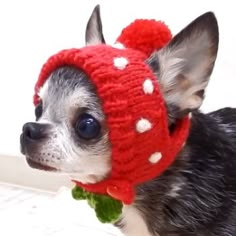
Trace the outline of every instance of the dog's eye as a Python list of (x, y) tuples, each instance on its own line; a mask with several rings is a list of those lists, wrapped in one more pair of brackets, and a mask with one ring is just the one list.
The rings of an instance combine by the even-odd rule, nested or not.
[(85, 113), (85, 114), (80, 115), (77, 121), (75, 128), (75, 130), (77, 134), (80, 138), (88, 140), (88, 139), (92, 139), (96, 138), (99, 134), (101, 129), (101, 127), (99, 123), (94, 117), (90, 115)]
[(40, 103), (36, 106), (35, 111), (36, 120), (37, 120), (41, 117), (43, 110), (43, 108), (42, 103)]

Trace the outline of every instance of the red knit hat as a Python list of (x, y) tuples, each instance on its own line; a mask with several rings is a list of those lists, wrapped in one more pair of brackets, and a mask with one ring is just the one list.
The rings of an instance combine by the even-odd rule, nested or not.
[(125, 28), (114, 46), (103, 45), (89, 46), (79, 49), (74, 49), (64, 50), (54, 55), (44, 64), (35, 87), (34, 104), (37, 105), (40, 100), (38, 93), (41, 87), (53, 71), (59, 67), (69, 65), (84, 70), (96, 88), (97, 94), (102, 102), (102, 108), (105, 115), (108, 128), (112, 152), (112, 169), (110, 175), (103, 181), (93, 184), (85, 184), (75, 181), (77, 185), (90, 192), (109, 195), (116, 199), (121, 201), (126, 204), (131, 204), (135, 196), (135, 187), (140, 184), (158, 176), (171, 165), (179, 151), (180, 151), (187, 137), (189, 128), (189, 120), (187, 117), (178, 121), (174, 131), (170, 134), (168, 126), (167, 113), (164, 101), (160, 91), (157, 79), (145, 61), (154, 50), (158, 50), (167, 44), (171, 38), (171, 33), (164, 23), (151, 20), (137, 20)]

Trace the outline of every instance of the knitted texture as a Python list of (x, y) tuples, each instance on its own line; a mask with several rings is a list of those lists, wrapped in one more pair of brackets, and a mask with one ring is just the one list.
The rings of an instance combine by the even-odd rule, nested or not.
[[(158, 176), (171, 165), (186, 139), (189, 128), (189, 120), (187, 117), (178, 121), (174, 130), (171, 134), (169, 133), (166, 107), (160, 91), (157, 79), (150, 68), (146, 65), (145, 61), (151, 52), (162, 47), (169, 42), (171, 35), (167, 27), (163, 23), (157, 22), (155, 27), (155, 21), (143, 21), (142, 25), (139, 20), (135, 22), (125, 29), (117, 41), (125, 47), (122, 49), (106, 45), (89, 46), (79, 49), (74, 49), (64, 50), (54, 55), (44, 64), (35, 87), (34, 104), (37, 105), (40, 100), (38, 93), (44, 83), (53, 71), (59, 67), (69, 65), (84, 70), (87, 75), (95, 86), (97, 94), (102, 102), (102, 108), (105, 115), (109, 133), (109, 140), (111, 144), (112, 152), (111, 151), (112, 169), (110, 175), (103, 181), (93, 184), (84, 184), (75, 180), (76, 184), (89, 192), (108, 195), (127, 204), (131, 204), (135, 196), (135, 187), (140, 184)], [(141, 36), (141, 40), (138, 33), (133, 35), (134, 30), (138, 32), (138, 28), (143, 29), (144, 25), (147, 33), (146, 40), (144, 30)], [(151, 30), (154, 33), (150, 35)], [(150, 30), (148, 27), (150, 22)]]

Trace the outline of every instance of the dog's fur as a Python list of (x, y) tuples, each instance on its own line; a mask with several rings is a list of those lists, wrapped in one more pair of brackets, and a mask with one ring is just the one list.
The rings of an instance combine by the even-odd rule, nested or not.
[[(159, 177), (137, 187), (136, 192), (136, 200), (132, 206), (124, 206), (124, 211), (121, 219), (116, 225), (121, 228), (126, 236), (236, 236), (236, 109), (226, 108), (207, 114), (202, 114), (199, 109), (204, 97), (204, 92), (207, 85), (216, 60), (218, 45), (218, 29), (217, 22), (213, 13), (206, 13), (195, 20), (177, 35), (173, 39), (165, 48), (152, 54), (146, 62), (153, 70), (157, 76), (168, 111), (170, 130), (174, 127), (175, 121), (188, 113), (192, 114), (192, 122), (190, 134), (185, 145), (177, 157), (173, 165)], [(85, 183), (94, 183), (103, 179), (109, 174), (111, 168), (110, 159), (111, 152), (105, 118), (101, 108), (101, 104), (94, 87), (83, 72), (71, 67), (62, 67), (53, 72), (40, 92), (42, 103), (36, 108), (37, 122), (24, 125), (21, 141), (22, 151), (26, 156), (28, 162), (32, 167), (36, 168), (65, 173)], [(81, 113), (87, 113), (91, 115), (100, 123), (101, 129), (99, 136), (95, 139), (85, 140), (77, 136), (74, 127)], [(86, 35), (86, 45), (105, 43), (102, 31), (102, 26), (98, 7), (96, 7), (91, 16), (87, 26)], [(43, 134), (39, 138), (29, 137), (29, 129), (38, 125)]]

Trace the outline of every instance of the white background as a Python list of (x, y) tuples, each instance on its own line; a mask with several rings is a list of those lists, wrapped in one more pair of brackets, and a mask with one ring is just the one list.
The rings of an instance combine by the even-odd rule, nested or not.
[(136, 1), (128, 0), (124, 1), (106, 0), (101, 1), (83, 0), (4, 0), (0, 0), (0, 154), (4, 154), (19, 155), (19, 137), (23, 123), (34, 119), (34, 111), (32, 103), (33, 87), (39, 72), (42, 65), (49, 56), (62, 49), (74, 47), (79, 47), (84, 45), (84, 34), (87, 21), (95, 4), (100, 2), (105, 37), (108, 43), (113, 43), (123, 27), (124, 27), (136, 18), (154, 18), (158, 20), (164, 20), (169, 26), (174, 34), (176, 33), (192, 20), (201, 14), (207, 11), (214, 11), (219, 21), (220, 33), (220, 48), (218, 58), (203, 108), (204, 111), (209, 111), (226, 106), (236, 106), (236, 76), (235, 72), (236, 64), (235, 56), (236, 48), (235, 44), (236, 40), (236, 14), (233, 0), (221, 1), (199, 0), (195, 1), (183, 0), (174, 1), (168, 0), (159, 1), (155, 0)]

